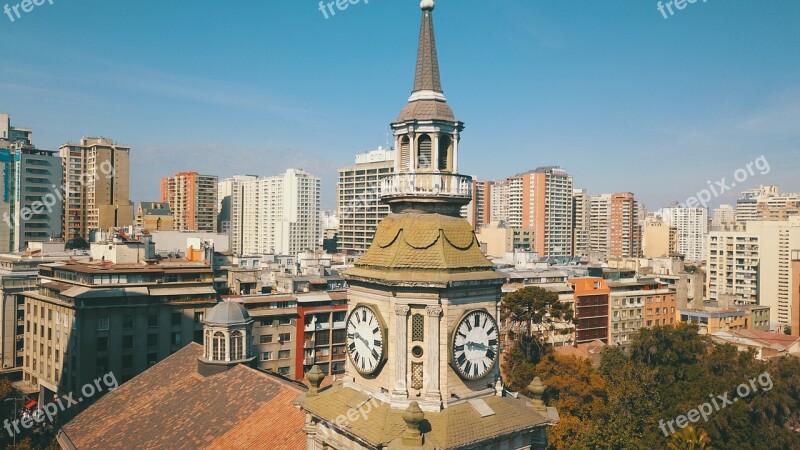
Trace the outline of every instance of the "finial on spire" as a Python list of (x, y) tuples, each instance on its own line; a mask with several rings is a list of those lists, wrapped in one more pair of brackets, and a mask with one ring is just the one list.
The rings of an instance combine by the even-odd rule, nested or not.
[(430, 11), (434, 10), (435, 6), (435, 4), (434, 0), (422, 0), (420, 6), (423, 11)]

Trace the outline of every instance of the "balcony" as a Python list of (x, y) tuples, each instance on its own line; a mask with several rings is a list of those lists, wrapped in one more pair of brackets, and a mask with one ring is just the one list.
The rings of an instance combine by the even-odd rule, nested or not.
[(381, 197), (387, 198), (418, 197), (434, 197), (469, 200), (472, 192), (472, 178), (468, 176), (453, 174), (423, 173), (399, 173), (381, 179)]

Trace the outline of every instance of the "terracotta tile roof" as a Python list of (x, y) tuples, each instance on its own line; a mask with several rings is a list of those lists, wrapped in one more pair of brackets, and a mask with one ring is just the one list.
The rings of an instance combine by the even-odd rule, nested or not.
[[(425, 412), (425, 419), (427, 423), (423, 449), (448, 448), (459, 448), (480, 441), (484, 442), (498, 437), (511, 435), (547, 425), (549, 421), (530, 407), (524, 397), (519, 398), (491, 396), (483, 399), (495, 414), (484, 418), (468, 402), (449, 407), (437, 413)], [(329, 422), (334, 422), (341, 417), (347, 418), (349, 410), (360, 412), (353, 421), (347, 420), (343, 426), (346, 430), (376, 447), (386, 446), (401, 437), (406, 425), (402, 417), (404, 411), (390, 408), (388, 404), (378, 402), (366, 394), (338, 384), (314, 397), (306, 398), (303, 405), (308, 412)]]
[(436, 274), (469, 274), (468, 279), (482, 278), (475, 272), (485, 272), (488, 278), (505, 279), (505, 275), (495, 273), (492, 264), (480, 251), (479, 244), (471, 227), (464, 219), (437, 214), (405, 213), (389, 215), (381, 221), (375, 233), (371, 247), (356, 263), (354, 268), (345, 272), (346, 277), (374, 277), (385, 279), (393, 277), (400, 281), (428, 281), (436, 278)]
[(193, 343), (106, 395), (65, 425), (58, 436), (61, 442), (70, 442), (76, 449), (239, 449), (296, 449), (305, 447), (304, 414), (294, 403), (302, 393), (301, 388), (245, 366), (240, 365), (216, 376), (202, 377), (197, 372), (198, 357), (202, 352), (202, 346)]

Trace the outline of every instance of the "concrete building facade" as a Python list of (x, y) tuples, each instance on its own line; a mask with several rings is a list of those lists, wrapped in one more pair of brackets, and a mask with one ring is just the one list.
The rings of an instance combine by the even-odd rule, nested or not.
[(136, 218), (136, 226), (149, 231), (174, 231), (174, 215), (167, 202), (141, 202), (138, 207)]
[(101, 138), (82, 138), (79, 143), (65, 143), (60, 149), (63, 171), (64, 189), (69, 195), (66, 199), (64, 207), (64, 238), (68, 240), (78, 237), (88, 241), (92, 230), (105, 230), (109, 228), (131, 226), (134, 222), (134, 209), (130, 199), (130, 148), (114, 143), (111, 139)]
[(636, 201), (633, 193), (616, 193), (611, 196), (609, 223), (609, 257), (614, 258), (635, 258), (640, 256), (641, 250), (641, 230), (638, 219), (639, 215), (639, 203)]
[(703, 261), (706, 256), (706, 247), (709, 228), (708, 215), (708, 210), (704, 208), (671, 207), (662, 209), (663, 220), (668, 226), (677, 228), (678, 238), (678, 252), (686, 257), (686, 261), (696, 262)]

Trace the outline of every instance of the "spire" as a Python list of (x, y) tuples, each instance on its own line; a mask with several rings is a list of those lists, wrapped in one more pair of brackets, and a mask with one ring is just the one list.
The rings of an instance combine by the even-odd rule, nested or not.
[(416, 120), (435, 120), (456, 121), (452, 111), (446, 102), (441, 83), (434, 31), (432, 13), (435, 7), (434, 0), (421, 0), (422, 16), (414, 85), (413, 91), (408, 103), (394, 123), (401, 123)]
[(443, 93), (441, 84), (433, 23), (432, 16), (432, 12), (435, 7), (434, 0), (422, 0), (421, 7), (423, 14), (420, 35), (414, 88), (413, 92), (428, 91), (433, 91), (439, 93)]

